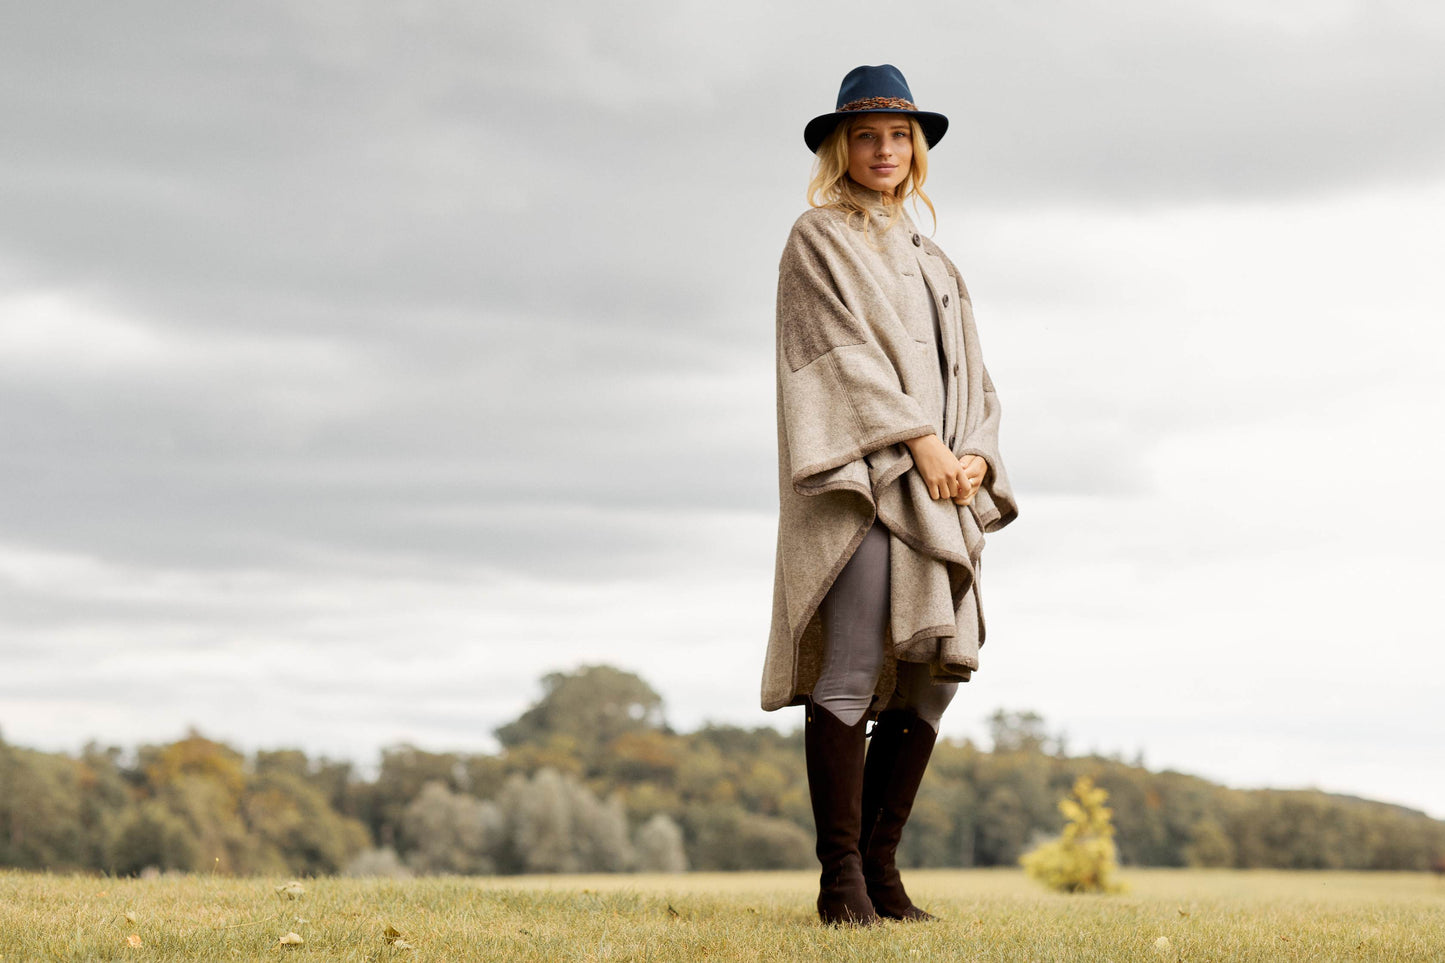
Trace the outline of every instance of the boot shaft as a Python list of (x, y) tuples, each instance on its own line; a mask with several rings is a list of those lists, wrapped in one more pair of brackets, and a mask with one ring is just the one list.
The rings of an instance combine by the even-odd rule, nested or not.
[(873, 923), (879, 919), (868, 897), (858, 845), (862, 815), (862, 789), (866, 752), (865, 735), (866, 717), (850, 727), (831, 712), (809, 701), (806, 705), (805, 738), (806, 767), (817, 838), (816, 851), (821, 867), (818, 912), (825, 923), (842, 922)]
[(904, 827), (909, 817), (936, 740), (936, 730), (910, 709), (882, 711), (872, 733), (865, 760), (859, 845), (867, 888), (876, 911), (887, 917), (898, 919), (932, 919), (931, 915), (915, 907), (903, 887), (895, 860)]

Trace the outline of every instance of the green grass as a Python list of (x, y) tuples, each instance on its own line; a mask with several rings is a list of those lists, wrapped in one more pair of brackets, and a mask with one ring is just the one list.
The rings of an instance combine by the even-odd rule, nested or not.
[[(291, 901), (274, 892), (284, 879), (191, 875), (132, 880), (0, 871), (0, 961), (77, 960), (237, 960), (634, 961), (984, 961), (1445, 961), (1445, 884), (1426, 875), (1155, 870), (1124, 871), (1131, 892), (1116, 896), (1067, 896), (1047, 893), (1015, 870), (911, 871), (904, 875), (915, 901), (944, 918), (933, 923), (845, 929), (821, 927), (814, 912), (815, 872), (617, 876), (305, 880), (306, 894)], [(393, 925), (414, 948), (395, 949), (382, 936)], [(292, 930), (306, 942), (283, 948), (276, 940)], [(1154, 946), (1160, 936), (1170, 940), (1166, 951)]]

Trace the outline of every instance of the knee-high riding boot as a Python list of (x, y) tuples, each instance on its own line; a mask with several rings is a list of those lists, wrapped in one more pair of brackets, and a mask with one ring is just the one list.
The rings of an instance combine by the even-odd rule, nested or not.
[(816, 907), (823, 923), (875, 924), (881, 921), (868, 897), (858, 845), (861, 826), (862, 785), (865, 756), (866, 715), (850, 727), (828, 710), (808, 700), (806, 707), (805, 736), (806, 769), (817, 835), (816, 852), (821, 864), (820, 889)]
[(866, 758), (863, 783), (863, 818), (859, 842), (867, 891), (876, 913), (891, 919), (929, 920), (937, 917), (916, 907), (906, 893), (895, 863), (895, 856), (904, 825), (908, 819), (936, 739), (936, 730), (911, 710), (906, 708), (881, 711), (872, 732)]

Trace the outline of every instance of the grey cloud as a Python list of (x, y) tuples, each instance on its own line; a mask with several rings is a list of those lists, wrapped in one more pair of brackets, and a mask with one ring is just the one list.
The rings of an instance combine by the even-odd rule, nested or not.
[[(826, 108), (841, 70), (826, 41), (857, 26), (844, 16), (836, 27), (784, 12), (730, 8), (727, 20), (661, 5), (632, 19), (582, 5), (481, 17), (461, 5), (417, 5), (404, 11), (383, 7), (193, 9), (180, 19), (158, 6), (95, 11), (63, 20), (64, 4), (31, 9), (8, 35), (5, 119), (20, 148), (8, 154), (6, 208), (12, 252), (44, 261), (85, 259), (132, 280), (146, 297), (176, 297), (179, 313), (265, 325), (327, 303), (350, 319), (355, 308), (553, 303), (569, 314), (596, 310), (598, 293), (666, 292), (665, 303), (688, 304), (691, 323), (708, 323), (694, 299), (703, 284), (722, 291), (755, 252), (779, 247), (768, 213), (797, 206), (804, 157), (794, 135), (801, 119)], [(1304, 34), (1212, 21), (1153, 3), (938, 8), (908, 67), (921, 98), (949, 107), (957, 120), (937, 165), (961, 183), (969, 204), (1026, 206), (1075, 197), (1125, 205), (1213, 196), (1323, 190), (1390, 176), (1433, 174), (1445, 156), (1445, 126), (1430, 122), (1442, 80), (1439, 24), (1410, 22), (1408, 4), (1362, 6), (1354, 18)], [(696, 263), (697, 246), (670, 243), (684, 213), (702, 211), (726, 242), (712, 263)], [(794, 176), (753, 173), (755, 157), (772, 167), (797, 155)], [(644, 302), (638, 316), (666, 317)]]

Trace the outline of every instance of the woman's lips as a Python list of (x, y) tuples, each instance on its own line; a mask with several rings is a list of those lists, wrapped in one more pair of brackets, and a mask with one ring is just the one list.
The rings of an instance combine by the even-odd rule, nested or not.
[(896, 169), (896, 165), (872, 165), (870, 169), (879, 173), (890, 173)]

